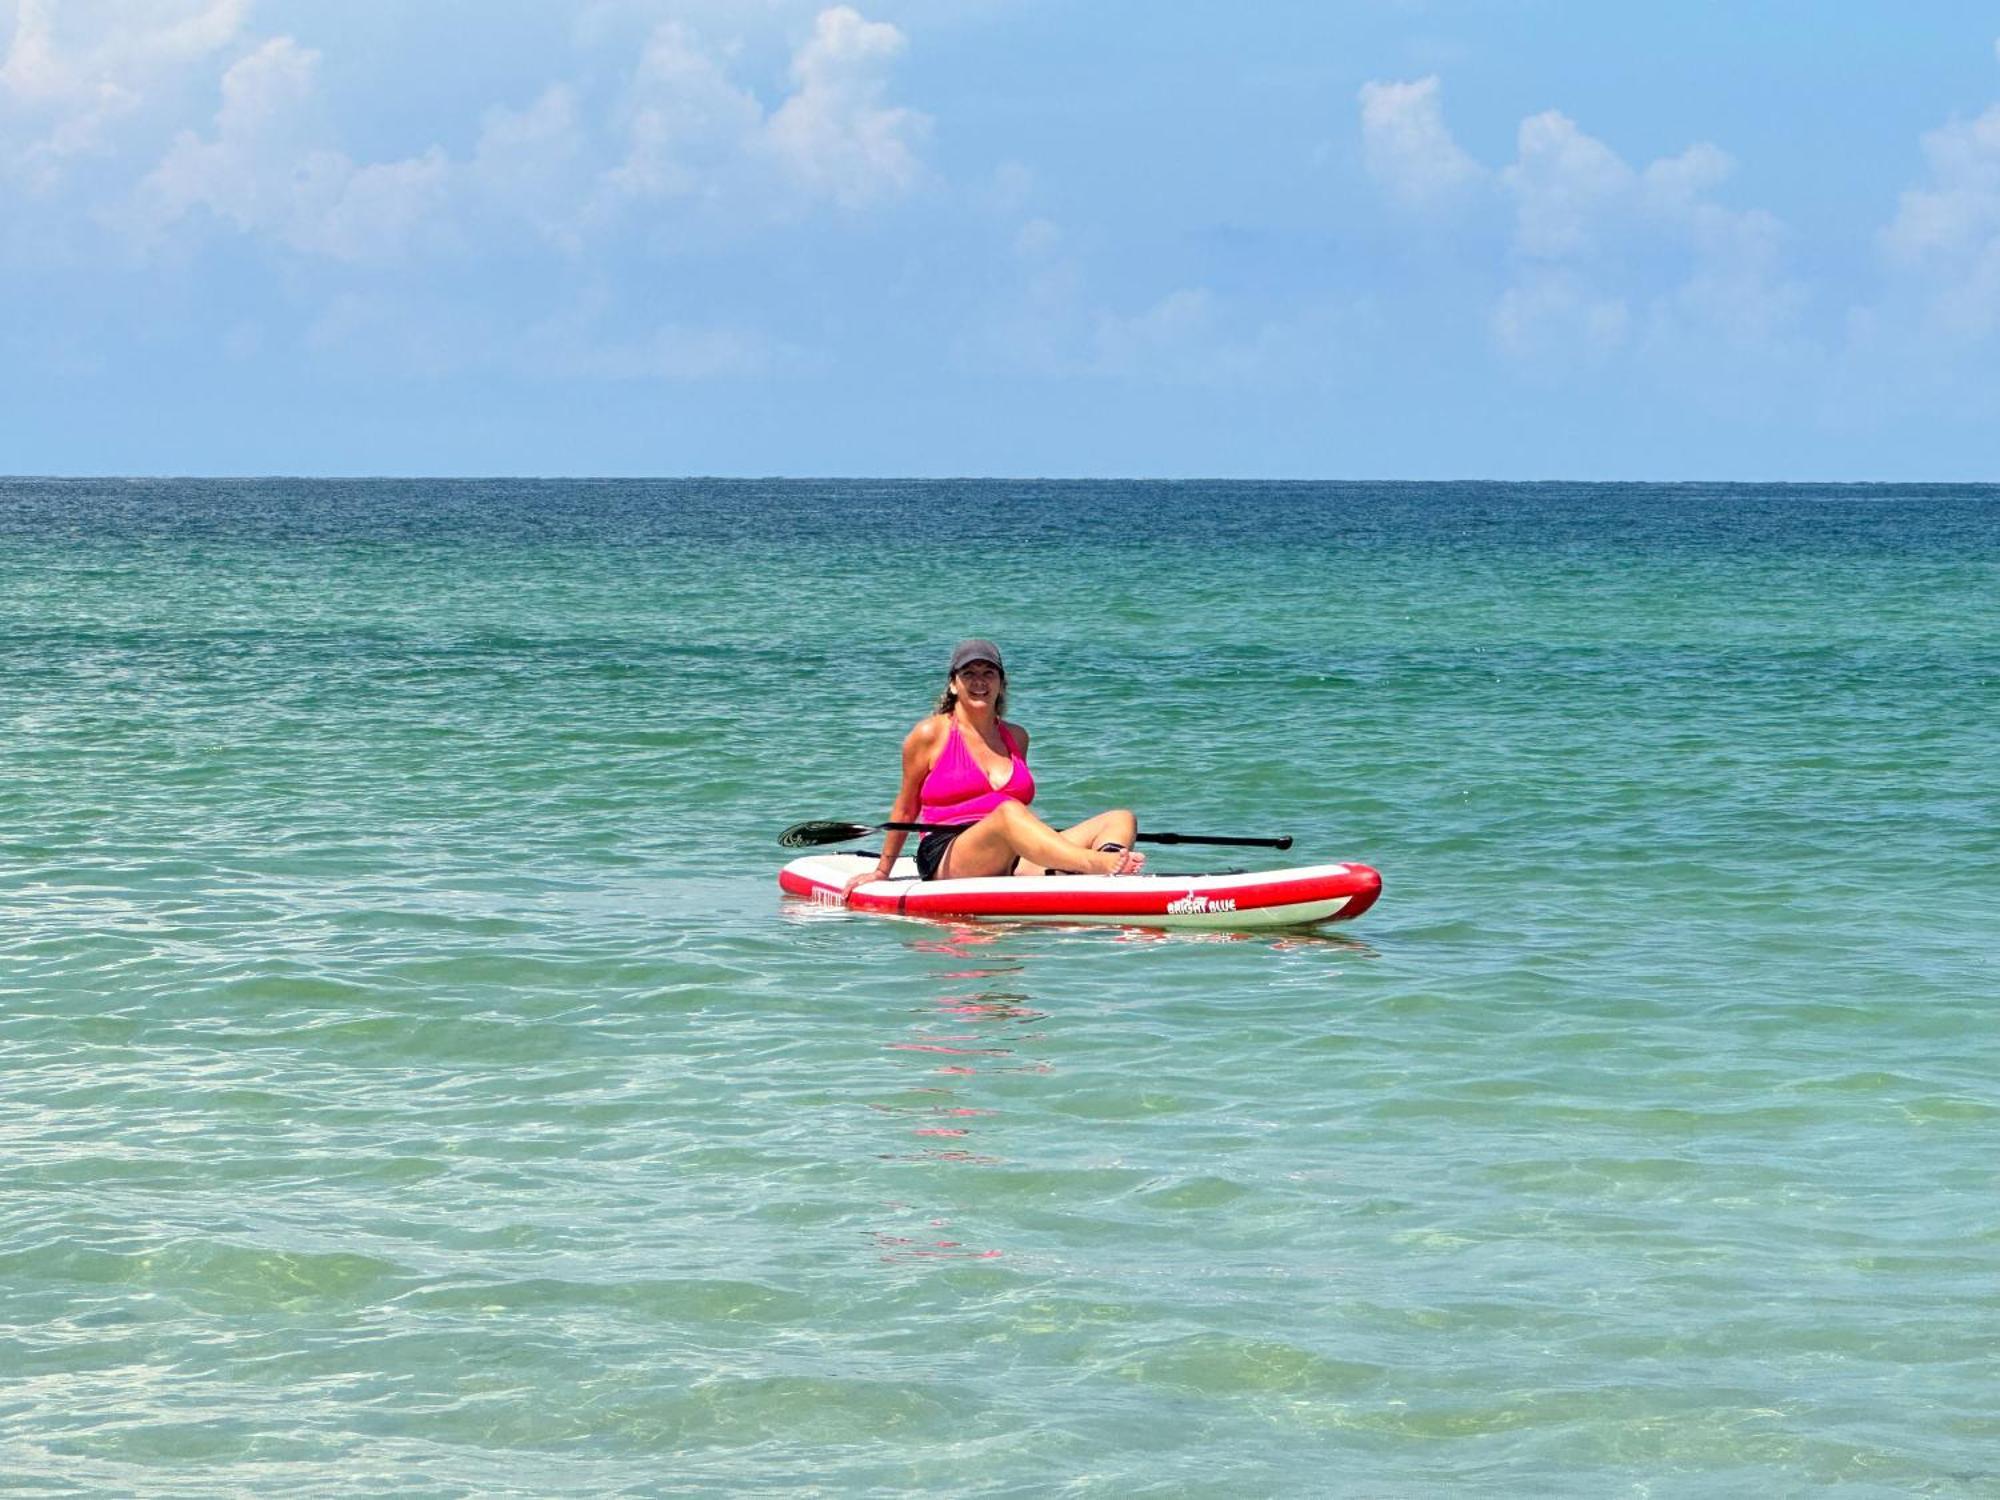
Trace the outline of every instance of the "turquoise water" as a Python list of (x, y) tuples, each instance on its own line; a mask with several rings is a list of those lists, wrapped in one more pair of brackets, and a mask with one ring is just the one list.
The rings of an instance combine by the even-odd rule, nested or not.
[[(2000, 1494), (2000, 1148), (2000, 713), (2000, 490), (1694, 486), (0, 482), (0, 1491), (140, 1495), (960, 1494), (986, 1496)], [(1321, 934), (1240, 939), (902, 923), (782, 904), (775, 833), (804, 817), (879, 818), (952, 641), (974, 631), (1000, 639), (1050, 816), (1130, 803), (1157, 828), (1295, 835), (1302, 859), (1363, 859), (1386, 874), (1381, 905)]]

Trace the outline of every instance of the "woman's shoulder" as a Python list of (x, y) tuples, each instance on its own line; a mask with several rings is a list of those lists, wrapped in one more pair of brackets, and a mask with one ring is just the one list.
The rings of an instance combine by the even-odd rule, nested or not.
[(1029, 734), (1025, 727), (1015, 722), (1002, 720), (1002, 726), (1007, 734), (1021, 749), (1025, 750), (1029, 741)]
[(951, 721), (948, 714), (932, 714), (918, 721), (906, 737), (905, 744), (910, 745), (928, 745), (940, 742), (948, 731)]
[(902, 751), (906, 777), (925, 774), (934, 763), (943, 745), (944, 727), (950, 722), (946, 716), (933, 714), (918, 722), (904, 738)]

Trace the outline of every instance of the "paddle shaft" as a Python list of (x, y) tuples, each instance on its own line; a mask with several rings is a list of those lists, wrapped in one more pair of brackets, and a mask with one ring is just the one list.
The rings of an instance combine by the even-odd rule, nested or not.
[[(1290, 835), (1274, 837), (1236, 836), (1214, 836), (1168, 832), (1141, 831), (1136, 836), (1138, 841), (1162, 844), (1176, 844), (1262, 847), (1282, 850), (1290, 848), (1293, 841)], [(965, 825), (943, 825), (914, 822), (889, 822), (872, 826), (872, 831), (893, 831), (924, 834), (949, 831)]]

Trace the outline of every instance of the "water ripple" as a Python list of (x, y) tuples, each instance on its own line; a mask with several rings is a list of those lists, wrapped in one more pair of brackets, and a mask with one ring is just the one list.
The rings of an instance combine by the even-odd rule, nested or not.
[[(8, 734), (0, 790), (0, 1448), (22, 1493), (501, 1495), (699, 1491), (1130, 1495), (1371, 1493), (1992, 1493), (1997, 1427), (1987, 1387), (2000, 1235), (1971, 1208), (1992, 1192), (1995, 794), (1993, 492), (1534, 487), (50, 484), (1, 483)], [(877, 814), (952, 627), (883, 635), (879, 605), (927, 567), (935, 517), (971, 505), (996, 519), (996, 562), (964, 579), (963, 620), (1006, 641), (1050, 811), (1131, 802), (1157, 825), (1294, 834), (1303, 852), (1382, 865), (1389, 895), (1351, 932), (1241, 938), (891, 922), (779, 904), (772, 833), (797, 817)], [(1073, 611), (1046, 607), (1053, 566), (1129, 584)]]

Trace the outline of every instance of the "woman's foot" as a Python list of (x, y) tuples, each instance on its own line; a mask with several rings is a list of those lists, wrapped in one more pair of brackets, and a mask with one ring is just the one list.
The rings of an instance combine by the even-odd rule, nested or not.
[(1132, 850), (1121, 844), (1108, 842), (1098, 846), (1099, 852), (1114, 854), (1119, 856), (1114, 866), (1103, 873), (1115, 876), (1138, 874), (1145, 864), (1145, 855)]

